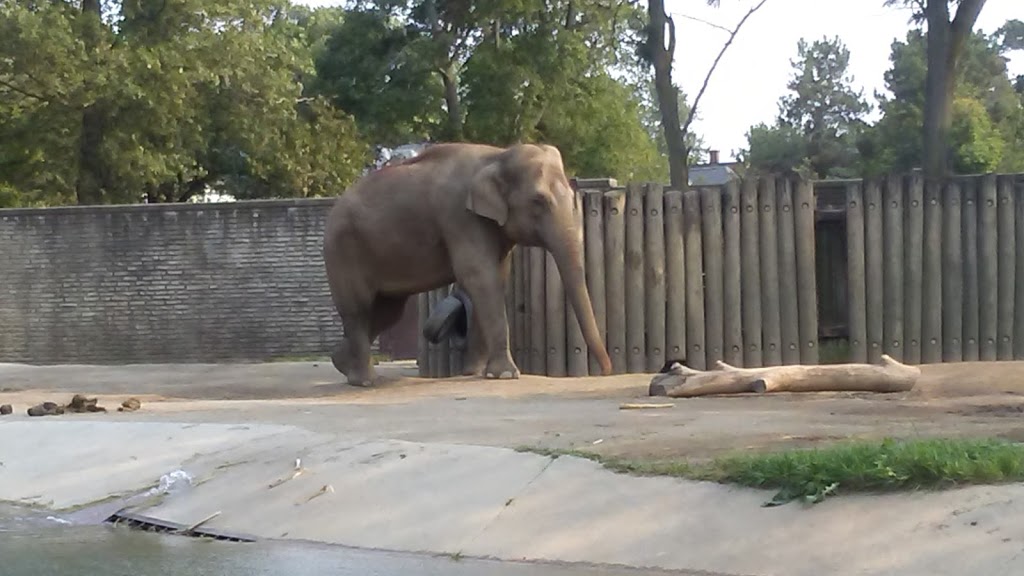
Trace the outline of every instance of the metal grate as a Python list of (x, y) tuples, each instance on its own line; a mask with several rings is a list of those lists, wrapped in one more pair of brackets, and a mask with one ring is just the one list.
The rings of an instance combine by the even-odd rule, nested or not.
[(114, 525), (125, 525), (132, 528), (152, 532), (166, 533), (201, 538), (211, 538), (216, 540), (238, 542), (255, 542), (257, 538), (247, 535), (230, 533), (225, 531), (215, 529), (184, 525), (128, 512), (119, 511), (106, 518), (103, 522)]

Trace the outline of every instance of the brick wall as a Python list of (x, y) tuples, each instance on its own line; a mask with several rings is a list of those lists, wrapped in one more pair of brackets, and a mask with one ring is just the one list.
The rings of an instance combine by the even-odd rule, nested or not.
[(322, 229), (331, 199), (225, 203), (0, 210), (0, 361), (40, 363), (116, 363), (257, 360), (300, 355), (327, 355), (341, 335), (341, 326), (330, 303), (322, 259)]

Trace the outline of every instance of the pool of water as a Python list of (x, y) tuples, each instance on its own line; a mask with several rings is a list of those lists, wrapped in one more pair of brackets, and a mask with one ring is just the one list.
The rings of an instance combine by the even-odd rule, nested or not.
[(235, 543), (146, 532), (124, 526), (67, 524), (52, 516), (22, 509), (0, 508), (0, 573), (4, 576), (279, 576), (439, 576), (637, 576), (648, 572), (588, 567), (516, 563), (373, 551), (304, 543), (278, 542)]

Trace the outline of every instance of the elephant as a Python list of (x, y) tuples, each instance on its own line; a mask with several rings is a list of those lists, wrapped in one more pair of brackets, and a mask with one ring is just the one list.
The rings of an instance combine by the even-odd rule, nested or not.
[(364, 175), (338, 197), (327, 214), (323, 242), (323, 255), (330, 294), (345, 331), (331, 361), (351, 386), (372, 386), (377, 379), (370, 361), (370, 347), (376, 337), (399, 320), (408, 297), (455, 283), (467, 294), (473, 308), (464, 373), (492, 379), (518, 379), (521, 374), (511, 355), (504, 294), (511, 266), (510, 252), (515, 245), (541, 247), (552, 255), (589, 350), (594, 355), (604, 375), (612, 374), (612, 364), (594, 316), (585, 280), (582, 230), (577, 219), (581, 201), (567, 180), (560, 150), (547, 144), (519, 144), (503, 147), (474, 143), (437, 143), (426, 148), (418, 155)]

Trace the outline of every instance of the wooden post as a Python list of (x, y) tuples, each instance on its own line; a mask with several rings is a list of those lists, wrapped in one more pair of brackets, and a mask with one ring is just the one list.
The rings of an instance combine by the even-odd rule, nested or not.
[(997, 330), (998, 334), (997, 359), (1003, 361), (1013, 359), (1014, 338), (1013, 329), (1016, 312), (1015, 299), (1015, 282), (1024, 282), (1024, 278), (1016, 276), (1015, 269), (1016, 250), (1015, 245), (1015, 204), (1011, 176), (999, 176), (998, 185), (998, 310)]
[(943, 213), (941, 184), (937, 182), (927, 182), (925, 188), (923, 224), (922, 261), (922, 333), (921, 340), (922, 350), (921, 359), (922, 363), (937, 363), (942, 361), (942, 237)]
[(686, 331), (686, 281), (684, 235), (683, 192), (678, 190), (670, 190), (664, 194), (666, 278), (666, 359), (685, 360), (687, 354)]
[(565, 377), (567, 365), (566, 356), (565, 293), (558, 269), (553, 256), (545, 251), (545, 314), (547, 354), (546, 365), (546, 375), (553, 377)]
[(627, 188), (626, 196), (625, 239), (625, 308), (626, 324), (626, 369), (628, 373), (643, 373), (646, 367), (645, 354), (646, 349), (644, 300), (645, 296), (644, 283), (644, 211), (643, 186), (637, 183), (630, 183)]
[(753, 174), (749, 174), (743, 179), (741, 195), (741, 251), (742, 285), (741, 289), (742, 307), (742, 327), (744, 335), (744, 366), (748, 368), (762, 367), (762, 354), (761, 273), (759, 249), (760, 239), (759, 221), (758, 178)]
[(721, 188), (700, 188), (699, 192), (701, 207), (701, 220), (704, 275), (705, 354), (707, 366), (713, 366), (723, 359), (724, 336), (723, 301), (723, 248), (721, 202)]
[(626, 351), (625, 260), (625, 214), (626, 194), (621, 190), (607, 192), (604, 196), (605, 240), (604, 246), (605, 254), (606, 307), (608, 341), (606, 345), (613, 364), (613, 374), (623, 374), (627, 371)]
[(683, 193), (684, 231), (686, 294), (686, 320), (687, 366), (703, 371), (706, 366), (705, 341), (704, 285), (703, 276), (701, 222), (701, 205), (699, 191), (690, 189)]
[(791, 365), (800, 363), (799, 316), (796, 276), (796, 256), (793, 205), (793, 192), (789, 178), (776, 178), (777, 207), (776, 211), (779, 255), (778, 266), (780, 310), (780, 327), (782, 364)]
[(966, 178), (957, 178), (961, 185), (962, 200), (960, 213), (962, 262), (961, 270), (963, 302), (962, 309), (962, 360), (967, 361), (977, 361), (979, 357), (979, 296), (978, 229), (978, 201), (977, 190), (972, 181)]
[(530, 343), (530, 368), (532, 374), (541, 375), (547, 375), (546, 306), (546, 269), (547, 253), (544, 249), (537, 247), (529, 247), (527, 251), (529, 255), (529, 298), (527, 308), (529, 313), (527, 318), (528, 322)]
[(644, 237), (645, 252), (644, 259), (644, 266), (646, 346), (646, 373), (657, 373), (665, 363), (666, 357), (666, 297), (665, 274), (665, 236), (664, 199), (663, 186), (655, 183), (645, 185), (644, 206), (645, 210)]
[(920, 364), (922, 355), (922, 289), (924, 198), (923, 179), (921, 175), (915, 174), (909, 177), (906, 200), (904, 206), (905, 217), (904, 242), (904, 261), (905, 265), (904, 282), (904, 362), (908, 364)]
[(962, 341), (963, 333), (963, 296), (961, 235), (962, 237), (961, 216), (961, 187), (958, 182), (948, 181), (943, 196), (943, 268), (946, 272), (942, 278), (942, 316), (943, 362), (961, 362), (963, 355)]
[(796, 249), (797, 283), (799, 318), (800, 364), (813, 365), (819, 363), (818, 344), (818, 310), (815, 249), (815, 201), (812, 181), (799, 178), (794, 199), (794, 214)]
[[(995, 361), (997, 357), (998, 319), (998, 285), (999, 287), (997, 238), (998, 232), (997, 209), (997, 180), (995, 174), (985, 174), (980, 181), (977, 208), (979, 213), (978, 228), (979, 233), (978, 242), (979, 352), (981, 361)], [(975, 179), (976, 187), (979, 180)]]
[(883, 352), (882, 345), (884, 336), (883, 325), (884, 304), (883, 295), (884, 285), (883, 281), (884, 253), (882, 217), (882, 194), (878, 181), (870, 180), (865, 183), (864, 193), (865, 213), (865, 255), (866, 315), (868, 363), (878, 363)]
[(422, 292), (416, 295), (417, 300), (418, 314), (417, 336), (418, 340), (417, 361), (418, 373), (419, 377), (424, 378), (430, 377), (430, 358), (429, 343), (423, 334), (423, 329), (430, 314), (429, 292)]
[[(588, 376), (588, 350), (583, 336), (581, 327), (567, 295), (563, 294), (563, 305), (565, 316), (565, 322), (567, 334), (567, 375), (573, 377)], [(576, 214), (576, 221), (585, 238), (585, 219), (583, 205), (583, 193), (576, 191), (581, 208)], [(584, 271), (589, 264), (586, 260), (586, 252), (584, 243)]]
[[(1014, 360), (1024, 360), (1024, 182), (1018, 179), (1013, 193), (1014, 199), (1015, 229), (1014, 233), (1015, 243), (1015, 273), (1016, 281), (1014, 287), (1014, 301), (1020, 304), (1015, 306), (1014, 315), (1013, 342)], [(1014, 177), (1005, 176), (1006, 180)]]
[(759, 246), (761, 262), (762, 324), (763, 331), (762, 358), (762, 366), (774, 366), (782, 364), (781, 343), (778, 256), (775, 179), (769, 174), (760, 178), (759, 203), (761, 209), (760, 218), (760, 241)]
[(883, 198), (882, 216), (883, 220), (883, 307), (883, 342), (882, 351), (898, 361), (903, 361), (904, 335), (903, 306), (904, 302), (904, 281), (903, 184), (902, 179), (898, 174), (887, 178)]
[[(604, 192), (588, 190), (583, 194), (585, 224), (584, 228), (585, 248), (586, 278), (597, 325), (606, 345), (610, 349), (610, 345), (608, 341), (606, 305), (604, 201)], [(590, 354), (588, 365), (589, 374), (600, 375), (600, 368), (595, 357)]]
[(724, 237), (724, 275), (723, 280), (724, 328), (724, 347), (723, 354), (725, 362), (737, 366), (743, 366), (744, 349), (742, 319), (742, 290), (740, 228), (740, 182), (732, 179), (726, 184), (722, 198), (722, 213)]
[(848, 282), (850, 363), (867, 363), (868, 351), (866, 319), (866, 297), (865, 262), (866, 258), (865, 239), (865, 213), (862, 187), (862, 183), (851, 183), (846, 185), (846, 219)]

